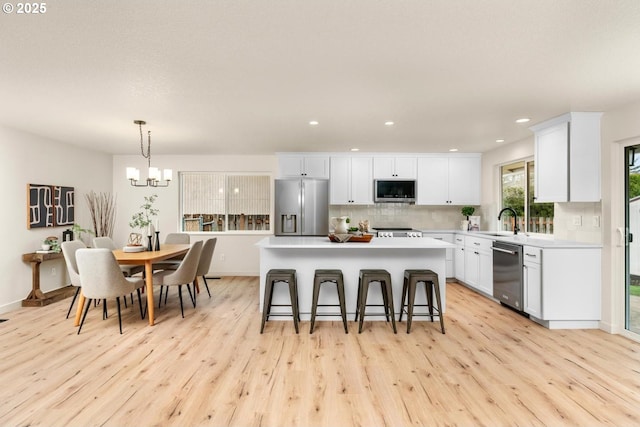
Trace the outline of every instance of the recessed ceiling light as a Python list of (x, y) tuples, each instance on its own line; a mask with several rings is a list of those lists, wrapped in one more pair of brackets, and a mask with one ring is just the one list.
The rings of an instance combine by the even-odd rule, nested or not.
[(496, 139), (496, 143), (502, 143), (506, 141), (503, 139)]
[(525, 123), (530, 121), (530, 118), (520, 118), (515, 121), (517, 123)]
[(394, 124), (394, 122), (392, 121), (386, 121), (384, 124), (387, 126), (393, 126)]
[(313, 120), (309, 122), (309, 125), (314, 126), (316, 126), (320, 123), (318, 122), (319, 121)]
[(357, 148), (351, 148), (350, 151), (355, 152), (359, 151), (361, 149)]
[(459, 150), (456, 148), (452, 148), (448, 150), (451, 152), (456, 152)]

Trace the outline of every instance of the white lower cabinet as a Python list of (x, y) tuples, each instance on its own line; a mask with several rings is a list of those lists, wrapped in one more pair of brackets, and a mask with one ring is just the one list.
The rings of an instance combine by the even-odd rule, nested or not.
[(471, 287), (489, 295), (493, 295), (493, 267), (492, 263), (493, 257), (491, 246), (492, 246), (492, 240), (488, 238), (482, 238), (471, 236), (466, 236), (465, 241), (465, 263), (464, 267), (465, 271), (465, 277), (464, 282)]
[(540, 319), (543, 319), (542, 308), (542, 273), (541, 266), (542, 250), (535, 247), (523, 246), (523, 255), (524, 305), (524, 311), (530, 315)]
[(454, 242), (456, 246), (454, 250), (454, 277), (459, 281), (464, 282), (465, 278), (465, 235), (454, 235)]
[(543, 248), (524, 246), (524, 299), (525, 311), (529, 314), (531, 319), (551, 329), (592, 328), (598, 328), (601, 315), (601, 248), (561, 248), (547, 247)]

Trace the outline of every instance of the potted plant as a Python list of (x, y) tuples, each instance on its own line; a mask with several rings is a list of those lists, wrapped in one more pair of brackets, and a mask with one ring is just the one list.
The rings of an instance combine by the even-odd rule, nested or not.
[(60, 249), (58, 237), (54, 236), (49, 236), (43, 240), (42, 249), (43, 250), (49, 250), (55, 252), (60, 252)]
[(88, 229), (82, 228), (79, 224), (75, 223), (74, 223), (70, 230), (72, 231), (75, 240), (75, 238), (76, 238), (81, 241), (82, 241), (82, 234), (85, 233), (90, 234), (94, 234), (94, 232)]
[[(129, 224), (132, 229), (137, 229), (147, 233), (146, 236), (152, 236), (153, 231), (151, 228), (153, 217), (157, 216), (159, 210), (153, 207), (153, 205), (158, 196), (154, 194), (150, 196), (144, 196), (145, 202), (140, 206), (141, 210), (133, 215)], [(139, 233), (131, 233), (128, 244), (137, 246), (141, 244), (141, 237), (136, 237), (142, 235)], [(138, 236), (132, 236), (136, 234)]]
[(475, 208), (471, 206), (464, 206), (461, 210), (462, 215), (466, 217), (466, 219), (462, 221), (461, 225), (461, 229), (464, 231), (468, 231), (469, 227), (469, 216), (473, 215), (474, 211), (475, 213)]

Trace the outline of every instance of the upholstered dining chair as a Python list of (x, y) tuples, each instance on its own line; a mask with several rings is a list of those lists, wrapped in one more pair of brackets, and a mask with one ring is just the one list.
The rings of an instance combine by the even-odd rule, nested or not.
[[(93, 239), (93, 246), (96, 248), (105, 248), (111, 250), (118, 249), (111, 237), (104, 236), (102, 237), (97, 237)], [(119, 265), (122, 272), (126, 277), (130, 277), (136, 274), (144, 272), (144, 265)]]
[(165, 238), (165, 243), (168, 244), (189, 244), (190, 242), (190, 237), (188, 233), (169, 233)]
[[(93, 246), (96, 248), (104, 248), (112, 250), (118, 249), (111, 237), (104, 236), (102, 237), (97, 237), (93, 239)], [(144, 270), (144, 265), (119, 265), (119, 267), (125, 277), (131, 277), (138, 273), (142, 273), (143, 279), (145, 275)], [(133, 304), (133, 293), (130, 294), (131, 303)], [(127, 301), (124, 297), (125, 307), (127, 307)], [(105, 308), (106, 311), (106, 305)]]
[[(156, 270), (176, 270), (182, 261), (185, 255), (181, 255), (162, 261), (153, 265), (154, 272)], [(169, 233), (165, 238), (165, 244), (190, 244), (190, 237), (188, 233)]]
[(173, 286), (178, 286), (179, 297), (182, 317), (184, 318), (184, 314), (182, 292), (182, 285), (186, 285), (190, 295), (194, 308), (196, 307), (195, 289), (191, 294), (190, 284), (195, 281), (198, 265), (202, 250), (203, 245), (202, 241), (198, 241), (193, 244), (176, 270), (162, 270), (153, 274), (153, 284), (161, 286), (160, 299), (160, 304), (162, 301), (162, 288), (167, 287), (166, 291), (168, 294), (168, 287)]
[(143, 278), (124, 277), (111, 250), (106, 248), (86, 248), (77, 250), (76, 258), (83, 294), (87, 301), (78, 331), (79, 335), (85, 319), (92, 299), (101, 299), (105, 301), (112, 298), (116, 298), (120, 334), (122, 334), (122, 324), (120, 304), (120, 298), (136, 291), (138, 296), (141, 318), (144, 318), (140, 289), (146, 284)]
[(194, 281), (194, 288), (197, 284), (197, 278), (202, 277), (204, 283), (208, 293), (209, 297), (211, 297), (211, 295), (205, 275), (208, 274), (210, 266), (212, 261), (215, 248), (217, 242), (217, 238), (211, 238), (204, 242), (202, 251), (200, 257), (196, 274), (196, 281)]
[(76, 251), (79, 249), (86, 248), (85, 244), (79, 240), (65, 241), (60, 245), (72, 286), (78, 287), (77, 288), (70, 305), (68, 311), (66, 318), (68, 319), (81, 288), (81, 283), (76, 260)]

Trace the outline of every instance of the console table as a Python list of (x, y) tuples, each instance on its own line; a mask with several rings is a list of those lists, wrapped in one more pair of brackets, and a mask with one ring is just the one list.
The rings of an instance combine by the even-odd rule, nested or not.
[(76, 288), (70, 285), (48, 292), (43, 292), (40, 288), (40, 264), (45, 261), (63, 258), (63, 253), (28, 253), (22, 255), (22, 260), (31, 264), (32, 272), (32, 290), (28, 296), (22, 302), (22, 307), (37, 307), (44, 306), (63, 299), (74, 294)]

